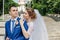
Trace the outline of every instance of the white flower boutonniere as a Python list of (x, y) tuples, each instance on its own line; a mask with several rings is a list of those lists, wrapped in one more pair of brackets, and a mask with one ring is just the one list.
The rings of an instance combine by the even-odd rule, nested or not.
[(15, 23), (17, 26), (18, 22), (17, 19)]

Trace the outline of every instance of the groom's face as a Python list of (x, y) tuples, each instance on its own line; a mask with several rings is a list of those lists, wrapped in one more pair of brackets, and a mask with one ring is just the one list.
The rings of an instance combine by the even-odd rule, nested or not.
[(17, 17), (18, 15), (18, 11), (17, 7), (11, 7), (10, 10), (10, 15), (13, 17)]

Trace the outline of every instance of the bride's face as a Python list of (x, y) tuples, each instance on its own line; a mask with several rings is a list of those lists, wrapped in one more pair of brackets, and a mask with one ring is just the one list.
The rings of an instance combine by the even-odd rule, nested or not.
[(24, 16), (25, 19), (29, 19), (29, 15), (27, 11), (25, 11), (23, 16)]

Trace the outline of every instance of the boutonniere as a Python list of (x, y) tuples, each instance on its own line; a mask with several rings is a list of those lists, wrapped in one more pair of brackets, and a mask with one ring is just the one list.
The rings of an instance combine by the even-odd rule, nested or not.
[(15, 23), (17, 26), (18, 22), (17, 19)]

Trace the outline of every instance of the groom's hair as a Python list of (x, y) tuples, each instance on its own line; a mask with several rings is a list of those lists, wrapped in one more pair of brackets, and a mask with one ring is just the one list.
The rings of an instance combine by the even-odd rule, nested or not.
[(18, 7), (15, 5), (10, 5), (9, 8), (9, 12), (11, 9), (11, 7)]

